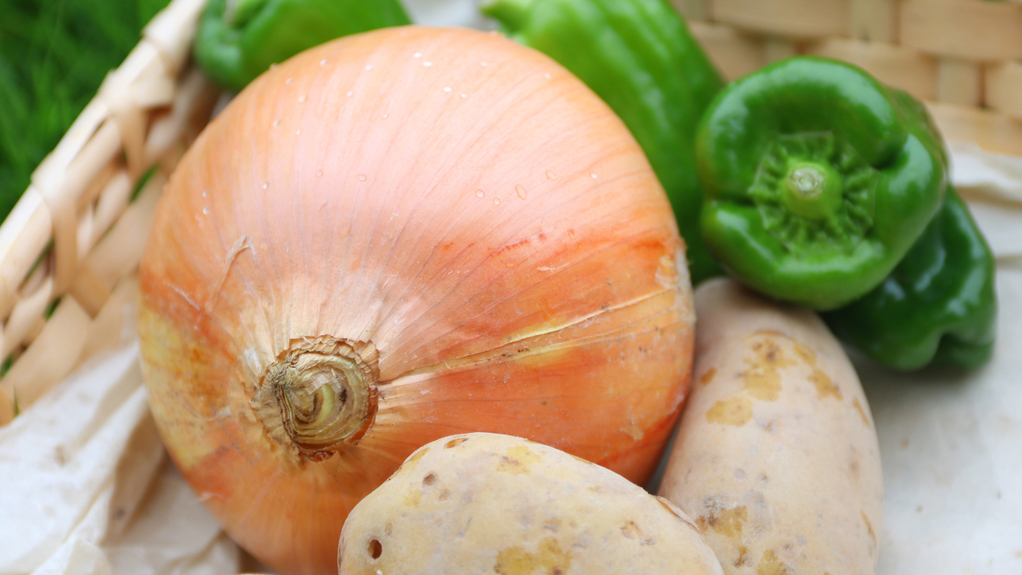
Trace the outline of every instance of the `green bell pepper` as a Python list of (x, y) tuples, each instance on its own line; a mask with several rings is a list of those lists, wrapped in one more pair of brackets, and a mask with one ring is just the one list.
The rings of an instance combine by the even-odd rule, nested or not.
[(947, 181), (947, 162), (943, 144), (922, 106), (903, 92), (885, 87), (864, 71), (849, 64), (819, 57), (800, 56), (777, 62), (732, 83), (719, 94), (703, 116), (696, 140), (697, 166), (706, 196), (701, 216), (702, 236), (713, 255), (739, 280), (772, 297), (821, 310), (838, 309), (880, 285), (920, 236), (941, 205)]
[(941, 209), (915, 244), (889, 277), (864, 297), (843, 308), (821, 314), (836, 336), (879, 363), (900, 370), (915, 370), (929, 365), (975, 368), (988, 361), (993, 352), (996, 324), (995, 264), (991, 251), (965, 204), (950, 185)]
[(212, 80), (225, 89), (239, 91), (272, 64), (281, 62), (302, 51), (338, 37), (384, 27), (410, 24), (409, 18), (399, 0), (210, 0), (200, 18), (194, 46), (197, 63)]
[(687, 245), (687, 257), (693, 284), (722, 271), (703, 245), (698, 226), (702, 193), (695, 169), (694, 136), (701, 114), (723, 85), (722, 79), (673, 7), (665, 0), (491, 0), (482, 6), (483, 12), (499, 21), (502, 31), (518, 42), (547, 54), (577, 76), (605, 101), (624, 122), (646, 154), (674, 209), (680, 232)]

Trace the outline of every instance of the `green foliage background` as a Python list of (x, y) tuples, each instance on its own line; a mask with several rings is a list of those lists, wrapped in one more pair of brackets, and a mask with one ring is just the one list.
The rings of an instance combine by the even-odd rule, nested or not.
[(107, 73), (118, 66), (138, 42), (142, 28), (161, 9), (166, 6), (169, 0), (0, 0), (0, 218), (5, 218), (26, 188), (33, 170), (55, 146), (77, 116), (94, 95)]

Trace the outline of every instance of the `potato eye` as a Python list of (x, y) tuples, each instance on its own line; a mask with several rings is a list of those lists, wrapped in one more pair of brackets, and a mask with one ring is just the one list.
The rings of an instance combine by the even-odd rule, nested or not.
[(368, 551), (372, 558), (373, 559), (378, 559), (382, 554), (382, 544), (376, 539), (372, 539), (368, 545)]

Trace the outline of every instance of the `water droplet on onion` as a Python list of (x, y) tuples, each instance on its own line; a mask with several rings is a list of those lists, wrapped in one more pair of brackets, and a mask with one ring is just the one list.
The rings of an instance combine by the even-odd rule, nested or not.
[(515, 186), (515, 191), (519, 198), (523, 200), (527, 198), (527, 191), (521, 184)]
[(480, 190), (476, 190), (475, 195), (480, 198), (484, 197), (485, 194), (483, 190), (479, 189)]

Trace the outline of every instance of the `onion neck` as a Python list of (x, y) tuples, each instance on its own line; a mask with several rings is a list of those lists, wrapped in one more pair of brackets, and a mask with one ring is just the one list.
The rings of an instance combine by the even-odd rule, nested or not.
[(292, 340), (289, 348), (268, 366), (253, 400), (253, 408), (271, 437), (279, 443), (298, 461), (306, 460), (319, 461), (326, 459), (343, 446), (356, 444), (371, 427), (377, 410), (378, 353), (371, 342), (354, 342), (327, 336)]

